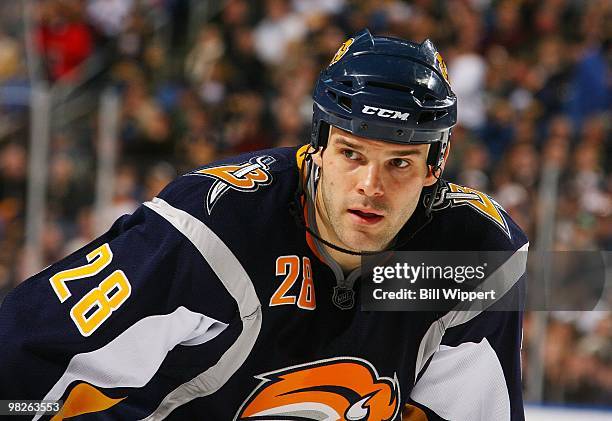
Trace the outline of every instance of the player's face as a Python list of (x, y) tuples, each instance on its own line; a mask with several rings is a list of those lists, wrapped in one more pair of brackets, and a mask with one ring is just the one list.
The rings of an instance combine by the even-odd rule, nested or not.
[(327, 148), (314, 156), (315, 163), (321, 168), (321, 173), (316, 202), (320, 233), (328, 240), (342, 247), (356, 251), (379, 251), (387, 246), (414, 212), (423, 187), (433, 184), (435, 180), (425, 161), (430, 145), (401, 145), (362, 138), (342, 130), (332, 127)]

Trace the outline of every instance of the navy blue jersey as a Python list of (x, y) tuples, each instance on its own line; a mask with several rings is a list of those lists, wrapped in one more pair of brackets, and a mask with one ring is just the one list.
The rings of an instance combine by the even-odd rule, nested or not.
[[(325, 257), (323, 247), (298, 224), (290, 208), (300, 181), (299, 160), (296, 147), (260, 151), (215, 163), (178, 178), (154, 199), (116, 221), (110, 230), (92, 243), (20, 284), (5, 300), (0, 310), (0, 398), (62, 400), (64, 404), (57, 419), (92, 419), (305, 420), (401, 420), (462, 420), (523, 420), (520, 373), (521, 313), (517, 311), (373, 312), (360, 310), (359, 269), (347, 276)], [(495, 273), (508, 287), (508, 294), (522, 291), (524, 266), (520, 252), (527, 249), (527, 238), (497, 204), (482, 193), (444, 181), (434, 204), (433, 220), (400, 247), (406, 250), (506, 250), (512, 255)], [(354, 304), (343, 308), (337, 304), (338, 285), (345, 291), (354, 291)], [(402, 231), (410, 231), (423, 215), (423, 202)]]

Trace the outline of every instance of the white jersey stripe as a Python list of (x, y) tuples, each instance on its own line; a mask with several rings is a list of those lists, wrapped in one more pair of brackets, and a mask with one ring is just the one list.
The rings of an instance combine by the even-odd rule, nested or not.
[[(193, 312), (182, 306), (170, 314), (150, 316), (139, 320), (106, 345), (94, 351), (75, 355), (70, 361), (64, 373), (44, 398), (44, 400), (59, 400), (72, 382), (80, 380), (102, 388), (129, 387), (141, 387), (148, 383), (157, 371), (168, 353), (177, 345), (194, 345), (204, 343), (214, 338), (224, 331), (229, 325), (199, 313)], [(37, 420), (43, 415), (39, 414), (32, 419)], [(146, 354), (147, 359), (141, 358)]]
[(233, 298), (236, 300), (243, 325), (241, 334), (228, 350), (223, 354), (218, 363), (189, 381), (178, 387), (164, 398), (156, 410), (144, 420), (149, 421), (160, 420), (164, 418), (174, 409), (196, 398), (209, 395), (220, 389), (240, 367), (249, 355), (260, 332), (262, 323), (261, 305), (251, 280), (245, 270), (236, 257), (223, 241), (209, 228), (202, 222), (185, 211), (173, 207), (158, 197), (144, 204), (167, 220), (190, 240), (202, 255)]
[[(420, 343), (415, 366), (415, 381), (429, 358), (430, 358), (439, 347), (445, 330), (468, 322), (478, 315), (489, 307), (469, 310), (469, 307), (464, 307), (460, 304), (457, 309), (448, 312), (444, 316), (432, 323), (422, 339)], [(518, 281), (525, 272), (527, 261), (527, 253), (529, 246), (528, 242), (519, 249), (504, 263), (491, 274), (482, 284), (481, 290), (494, 290), (498, 292), (498, 299), (489, 303), (489, 306), (494, 304), (498, 300), (502, 298)], [(473, 306), (481, 306), (481, 303), (474, 303)]]
[(444, 419), (460, 421), (510, 421), (510, 402), (508, 390), (501, 364), (494, 350), (485, 337), (480, 343), (468, 342), (452, 347), (442, 345), (439, 350), (435, 353), (429, 366), (411, 393), (412, 399), (432, 410)]

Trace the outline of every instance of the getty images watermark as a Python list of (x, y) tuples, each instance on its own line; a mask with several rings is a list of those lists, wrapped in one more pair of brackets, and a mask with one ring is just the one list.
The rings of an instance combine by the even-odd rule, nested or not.
[(426, 300), (457, 300), (461, 301), (488, 300), (494, 300), (497, 292), (493, 289), (486, 291), (465, 291), (458, 287), (454, 287), (453, 283), (458, 284), (474, 280), (483, 280), (486, 275), (485, 270), (487, 266), (486, 262), (478, 266), (458, 266), (440, 265), (430, 266), (423, 263), (415, 266), (406, 262), (402, 263), (397, 262), (392, 266), (375, 266), (372, 270), (372, 282), (379, 284), (387, 280), (400, 280), (414, 284), (419, 280), (432, 280), (442, 279), (453, 282), (448, 282), (449, 287), (435, 288), (421, 287), (417, 289), (403, 288), (397, 291), (385, 291), (382, 287), (373, 289), (373, 298), (377, 300), (391, 299)]
[(364, 258), (362, 264), (362, 309), (370, 311), (475, 311), (492, 310), (514, 311), (523, 309), (536, 310), (592, 310), (603, 295), (606, 279), (606, 260), (608, 252), (530, 252), (520, 251), (427, 251), (390, 252)]

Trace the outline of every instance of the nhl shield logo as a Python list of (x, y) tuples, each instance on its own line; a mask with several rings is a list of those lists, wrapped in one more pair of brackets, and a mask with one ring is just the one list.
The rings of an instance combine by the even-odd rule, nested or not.
[(354, 305), (355, 301), (355, 292), (351, 289), (338, 286), (334, 286), (334, 290), (332, 300), (334, 304), (339, 308), (343, 310), (352, 309)]

